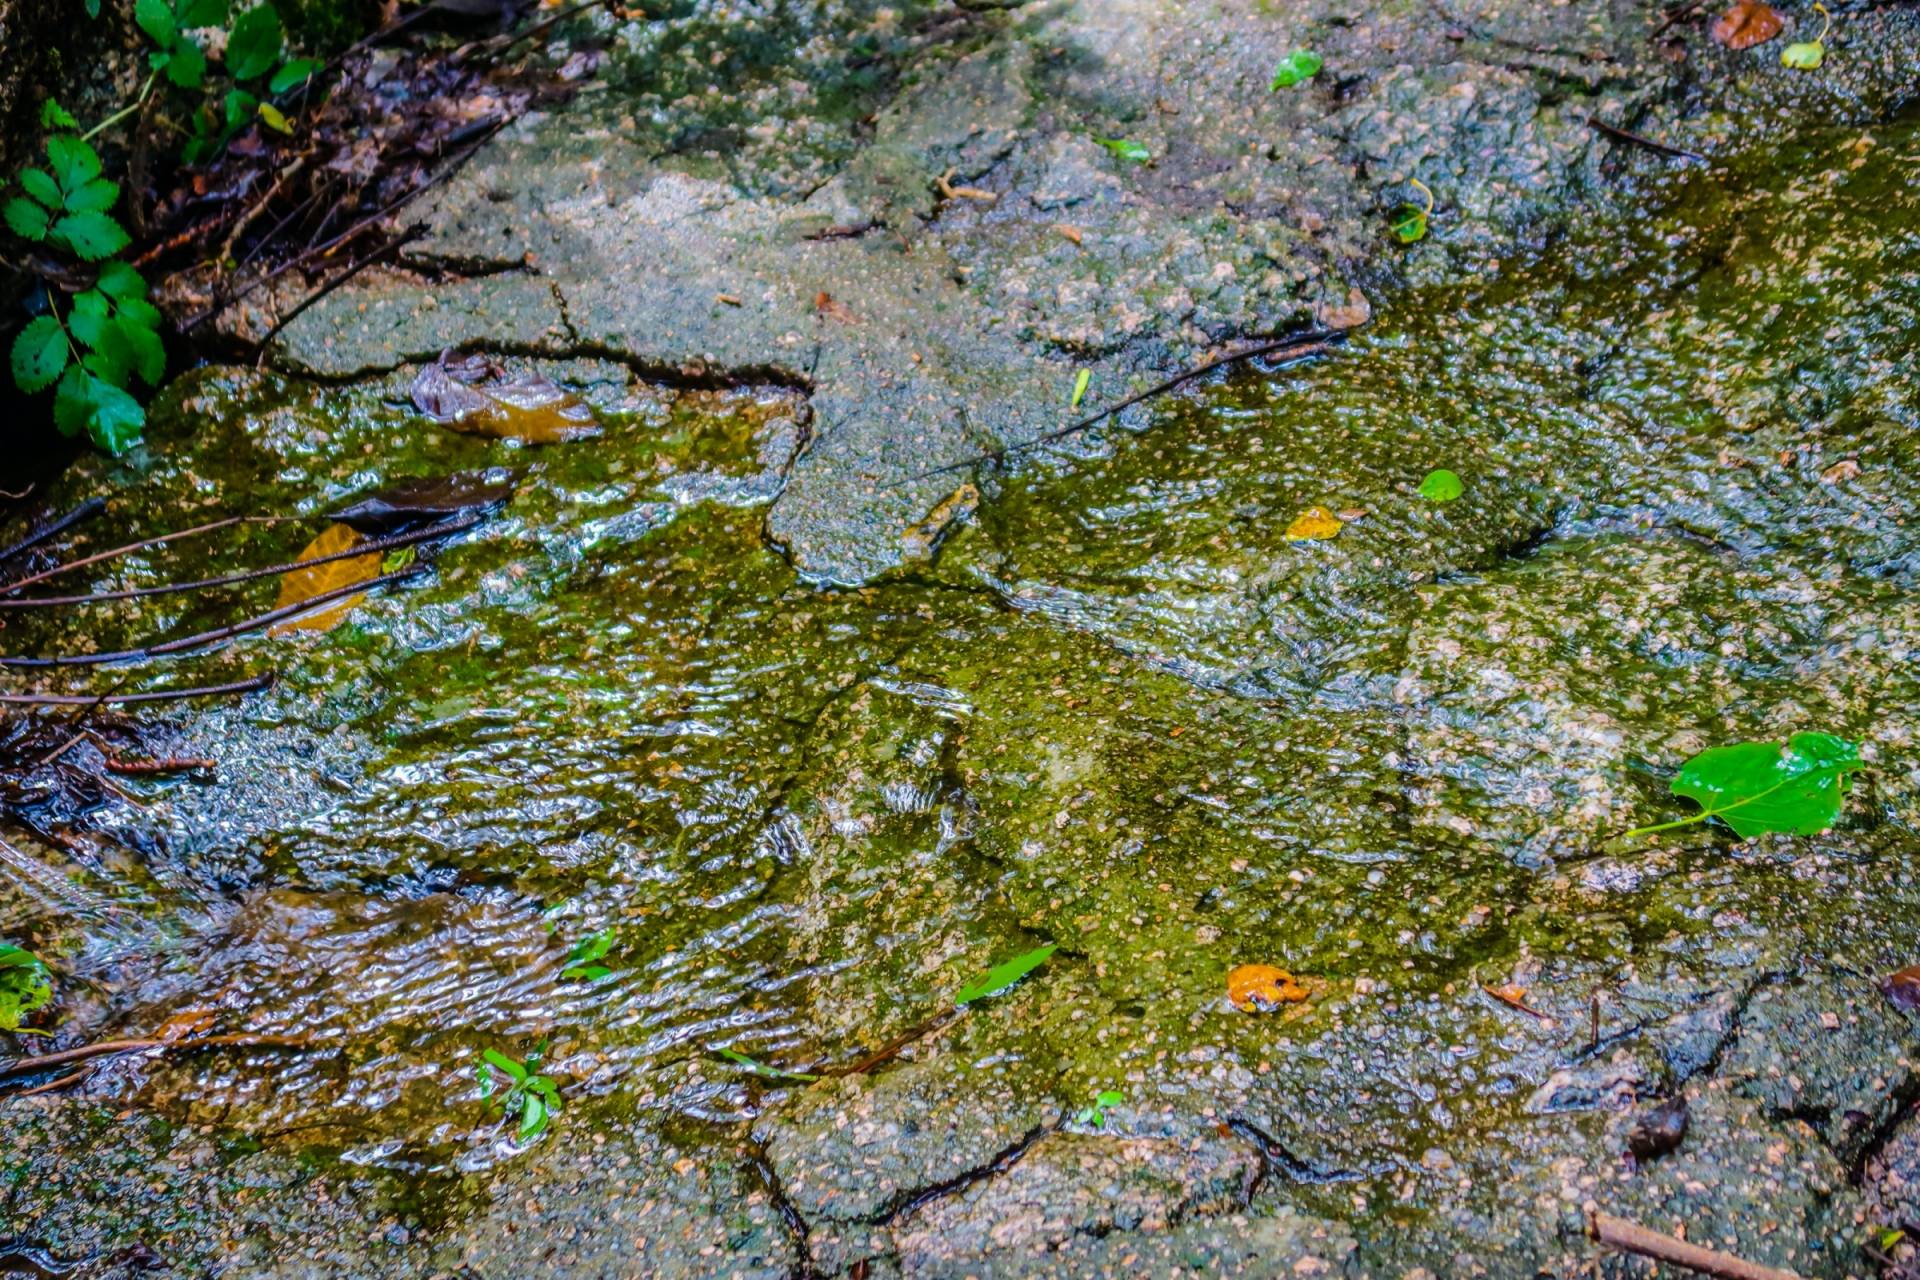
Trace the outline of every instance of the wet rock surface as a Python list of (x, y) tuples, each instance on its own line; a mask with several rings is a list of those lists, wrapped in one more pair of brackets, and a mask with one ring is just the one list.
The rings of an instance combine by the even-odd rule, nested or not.
[[(1883, 111), (1911, 66), (1889, 63), (1908, 11), (1849, 14), (1849, 78), (1803, 82), (1696, 47), (1726, 80), (1671, 124), (1708, 149), (1742, 116), (1720, 96), (1765, 90), (1802, 128), (1722, 181), (1657, 180), (1633, 157), (1552, 141), (1590, 93), (1676, 110), (1611, 13), (1539, 9), (1414, 40), (1358, 89), (1346, 130), (1384, 158), (1453, 156), (1482, 202), (1403, 265), (1416, 282), (1328, 358), (1206, 385), (1023, 467), (932, 477), (910, 504), (864, 490), (1020, 432), (1039, 364), (1109, 377), (1160, 372), (1221, 339), (1304, 316), (1305, 281), (1187, 306), (1148, 308), (1145, 278), (1015, 307), (1006, 263), (952, 279), (964, 245), (1066, 255), (1052, 221), (1195, 241), (1202, 263), (1281, 216), (1216, 218), (1199, 111), (1148, 112), (1149, 94), (1205, 64), (1271, 72), (1247, 15), (1182, 44), (1158, 10), (1028, 6), (930, 17), (904, 6), (874, 40), (901, 82), (858, 86), (838, 125), (819, 114), (818, 86), (742, 69), (760, 119), (799, 131), (692, 136), (674, 79), (615, 81), (635, 117), (616, 139), (534, 122), (458, 180), (436, 218), (513, 215), (497, 256), (545, 264), (453, 285), (505, 363), (584, 399), (603, 433), (535, 449), (445, 430), (411, 408), (408, 388), (451, 331), (397, 278), (287, 331), (286, 366), (383, 375), (356, 385), (213, 367), (181, 380), (156, 413), (153, 448), (76, 467), (58, 498), (108, 497), (101, 538), (143, 537), (233, 512), (299, 517), (106, 564), (84, 579), (101, 591), (292, 558), (344, 506), (415, 479), (473, 473), (513, 497), (330, 631), (246, 636), (193, 656), (23, 678), (57, 691), (148, 690), (276, 672), (269, 692), (148, 714), (216, 765), (215, 780), (129, 779), (78, 827), (5, 826), (9, 929), (61, 964), (60, 1044), (150, 1031), (170, 1020), (316, 1038), (309, 1049), (115, 1058), (70, 1098), (6, 1100), (7, 1231), (107, 1275), (161, 1249), (183, 1270), (268, 1275), (1630, 1275), (1583, 1239), (1585, 1204), (1813, 1276), (1867, 1275), (1880, 1229), (1912, 1224), (1915, 1027), (1873, 980), (1916, 959), (1913, 446), (1920, 259), (1912, 118), (1807, 128), (1803, 116), (1851, 85), (1846, 113)], [(1810, 728), (1858, 739), (1872, 767), (1831, 832), (1739, 842), (1708, 826), (1627, 842), (1620, 831), (1680, 813), (1665, 779), (1703, 746)], [(105, 652), (259, 611), (258, 585), (8, 616), (8, 654)], [(541, 1045), (564, 1102), (547, 1133), (523, 1142), (479, 1094), (474, 1055)], [(1271, 202), (1326, 198), (1325, 247), (1286, 249), (1345, 300), (1343, 230), (1377, 223), (1349, 176), (1320, 189), (1288, 136)], [(1549, 254), (1514, 251), (1515, 227), (1622, 165), (1636, 216), (1573, 221)], [(1550, 65), (1561, 95), (1483, 155), (1479, 87), (1433, 108), (1430, 82), (1535, 86)], [(1436, 20), (1425, 9), (1316, 28), (1331, 66)], [(1228, 1002), (1227, 972), (1247, 962), (1284, 966), (1310, 998), (1259, 1014)], [(1158, 170), (1121, 170), (1080, 146), (1093, 102), (1164, 157)], [(1632, 1161), (1628, 1133), (1651, 1104), (1680, 1096), (1691, 1121), (1674, 1151)], [(955, 1008), (968, 979), (1045, 941), (1058, 951), (1010, 993)], [(881, 221), (861, 235), (791, 235), (794, 210), (832, 199), (823, 217)], [(939, 203), (904, 177), (932, 167), (1003, 198)], [(1311, 505), (1341, 514), (1337, 537), (1290, 542), (1285, 531)], [(1437, 505), (1416, 492), (1431, 466), (1459, 471), (1465, 495)], [(605, 976), (569, 975), (575, 943), (606, 932)], [(1079, 322), (1127, 340), (1097, 354), (1073, 347)], [(689, 76), (715, 45), (654, 49)], [(1225, 86), (1199, 83), (1196, 102), (1235, 122)], [(1057, 22), (1100, 55), (1050, 55)], [(1143, 239), (1109, 264), (1180, 260)], [(571, 146), (574, 187), (536, 187)], [(1540, 187), (1500, 179), (1535, 155)]]

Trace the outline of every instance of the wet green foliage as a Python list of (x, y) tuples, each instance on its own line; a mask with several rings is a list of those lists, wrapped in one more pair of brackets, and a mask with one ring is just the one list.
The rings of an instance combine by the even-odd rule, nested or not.
[(815, 1074), (790, 1071), (768, 1065), (738, 1051), (721, 1048), (713, 1051), (720, 1056), (756, 1074), (769, 1079), (803, 1082), (812, 1082), (821, 1078)]
[(1150, 151), (1143, 145), (1130, 139), (1107, 139), (1095, 137), (1094, 141), (1105, 148), (1120, 160), (1144, 164), (1150, 162), (1152, 158)]
[(35, 954), (10, 944), (0, 944), (0, 1029), (18, 1031), (23, 1016), (48, 1004), (52, 996), (51, 976), (46, 966)]
[(1461, 479), (1454, 471), (1442, 468), (1431, 471), (1423, 480), (1418, 490), (1420, 496), (1430, 501), (1441, 503), (1451, 502), (1462, 496), (1465, 488)]
[[(546, 1046), (544, 1041), (522, 1061), (517, 1061), (494, 1049), (483, 1050), (475, 1070), (489, 1110), (500, 1110), (510, 1115), (517, 1111), (520, 1117), (518, 1136), (523, 1140), (535, 1137), (547, 1128), (553, 1114), (559, 1110), (560, 1098), (556, 1082), (537, 1071)], [(508, 1081), (506, 1089), (499, 1088), (499, 1076)]]
[(1838, 819), (1853, 773), (1864, 767), (1855, 743), (1826, 733), (1797, 733), (1785, 744), (1746, 742), (1708, 749), (1690, 759), (1669, 786), (1673, 794), (1696, 801), (1701, 810), (1683, 819), (1629, 831), (1629, 838), (1719, 818), (1743, 839), (1774, 832), (1809, 835), (1824, 831)]
[(956, 1005), (963, 1006), (978, 1000), (1003, 993), (1048, 960), (1056, 948), (1056, 944), (1047, 944), (994, 966), (988, 972), (962, 988), (955, 998)]
[(1080, 407), (1090, 383), (1091, 371), (1087, 369), (1080, 369), (1077, 374), (1070, 404), (1071, 408), (1076, 410)]
[(1297, 85), (1311, 78), (1323, 68), (1323, 60), (1319, 54), (1309, 50), (1296, 50), (1280, 60), (1276, 67), (1271, 84), (1271, 90), (1277, 91)]
[(614, 936), (611, 930), (602, 930), (576, 942), (569, 951), (567, 967), (561, 972), (564, 978), (594, 981), (606, 976), (611, 972), (609, 967), (596, 963), (607, 955), (614, 943)]
[(1108, 1108), (1120, 1105), (1125, 1099), (1119, 1091), (1107, 1090), (1099, 1093), (1092, 1106), (1080, 1110), (1074, 1117), (1074, 1123), (1099, 1128), (1104, 1128)]
[(1815, 4), (1815, 8), (1823, 17), (1822, 32), (1813, 41), (1791, 43), (1782, 50), (1781, 61), (1783, 65), (1790, 68), (1808, 70), (1817, 69), (1824, 60), (1824, 40), (1831, 23), (1830, 15), (1823, 5)]

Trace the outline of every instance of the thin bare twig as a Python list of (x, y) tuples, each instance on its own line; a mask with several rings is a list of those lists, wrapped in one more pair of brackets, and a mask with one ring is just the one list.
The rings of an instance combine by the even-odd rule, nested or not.
[(463, 532), (480, 523), (484, 517), (473, 515), (442, 524), (364, 542), (342, 551), (308, 559), (277, 564), (206, 579), (86, 595), (16, 599), (0, 599), (0, 609), (81, 605), (191, 591), (269, 577), (345, 559), (374, 554)]
[(295, 517), (254, 517), (232, 516), (183, 530), (116, 547), (87, 557), (55, 566), (38, 574), (0, 585), (0, 591), (13, 594), (24, 588), (77, 569), (151, 547), (243, 523), (277, 523)]
[(175, 1040), (148, 1038), (105, 1041), (39, 1055), (31, 1055), (10, 1060), (0, 1059), (0, 1079), (32, 1074), (52, 1067), (102, 1056), (154, 1049), (183, 1052), (223, 1046), (256, 1047), (308, 1047), (314, 1042), (310, 1035), (230, 1034)]
[(9, 560), (101, 511), (105, 504), (103, 498), (95, 497), (89, 499), (59, 518), (26, 536), (0, 552), (0, 563)]
[(259, 363), (264, 361), (267, 347), (278, 334), (298, 316), (348, 282), (368, 267), (395, 252), (425, 232), (424, 224), (416, 224), (386, 242), (372, 252), (362, 257), (312, 291), (289, 311), (277, 319), (257, 343), (260, 352)]
[(125, 704), (155, 702), (253, 692), (269, 687), (274, 681), (274, 676), (270, 674), (239, 682), (181, 689), (124, 694), (82, 695), (0, 695), (0, 704), (35, 706), (69, 706), (84, 707), (112, 703)]
[(1796, 1273), (1751, 1262), (1721, 1251), (1704, 1248), (1626, 1220), (1602, 1213), (1592, 1206), (1587, 1207), (1587, 1224), (1590, 1237), (1603, 1245), (1694, 1271), (1723, 1280), (1800, 1280)]
[(1671, 157), (1708, 163), (1707, 157), (1697, 153), (1665, 144), (1635, 132), (1608, 123), (1593, 116), (1586, 116), (1587, 123), (1609, 135)]

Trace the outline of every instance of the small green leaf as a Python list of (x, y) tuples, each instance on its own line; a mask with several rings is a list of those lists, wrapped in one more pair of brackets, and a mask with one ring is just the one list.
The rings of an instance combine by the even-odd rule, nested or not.
[(19, 1031), (22, 1016), (48, 1004), (52, 995), (51, 976), (45, 964), (30, 952), (9, 944), (0, 944), (0, 1030)]
[(68, 135), (53, 135), (46, 139), (45, 148), (49, 159), (52, 176), (62, 192), (71, 193), (101, 175), (101, 164), (98, 154), (89, 144), (77, 137)]
[(278, 94), (286, 91), (310, 78), (322, 66), (318, 60), (302, 58), (288, 61), (276, 71), (269, 82), (270, 93)]
[(1464, 487), (1462, 480), (1455, 472), (1443, 468), (1431, 471), (1423, 480), (1418, 489), (1419, 496), (1434, 502), (1443, 503), (1454, 501), (1463, 495)]
[(1080, 369), (1077, 374), (1069, 408), (1077, 410), (1080, 406), (1090, 383), (1091, 371), (1087, 369)]
[(1426, 236), (1428, 228), (1428, 212), (1418, 206), (1408, 203), (1400, 205), (1389, 225), (1389, 229), (1396, 239), (1405, 244), (1415, 243)]
[(1811, 835), (1826, 830), (1838, 819), (1853, 773), (1865, 767), (1853, 742), (1826, 733), (1796, 733), (1784, 744), (1746, 742), (1708, 749), (1689, 759), (1669, 786), (1673, 794), (1696, 801), (1701, 811), (1682, 819), (1629, 831), (1628, 838), (1718, 818), (1744, 839), (1771, 832)]
[(614, 944), (614, 933), (610, 930), (603, 930), (576, 942), (569, 951), (567, 958), (568, 963), (561, 975), (565, 978), (583, 978), (591, 981), (607, 975), (611, 970), (606, 967), (592, 963), (606, 956)]
[(497, 1087), (494, 1074), (483, 1065), (476, 1064), (474, 1071), (480, 1086), (480, 1095), (483, 1101), (491, 1100)]
[(42, 169), (29, 167), (21, 170), (19, 177), (22, 186), (30, 196), (50, 210), (60, 210), (64, 204), (64, 199), (58, 186), (50, 175)]
[(527, 1092), (522, 1099), (522, 1117), (519, 1129), (519, 1136), (523, 1141), (537, 1136), (547, 1127), (550, 1117), (548, 1108), (544, 1099), (534, 1092)]
[(522, 1064), (493, 1049), (489, 1048), (482, 1052), (482, 1059), (488, 1064), (505, 1074), (517, 1084), (524, 1083), (529, 1073)]
[(228, 92), (224, 97), (223, 106), (226, 127), (230, 130), (241, 128), (251, 118), (259, 101), (256, 96), (244, 90), (236, 89)]
[(95, 261), (118, 253), (131, 242), (118, 222), (108, 214), (100, 211), (87, 211), (68, 214), (58, 219), (49, 232), (51, 238), (86, 261)]
[(1282, 59), (1276, 66), (1271, 85), (1273, 91), (1292, 87), (1311, 78), (1322, 69), (1323, 63), (1321, 56), (1311, 50), (1296, 50)]
[(274, 104), (262, 101), (257, 108), (257, 114), (268, 126), (283, 134), (292, 134), (292, 127), (287, 117)]
[(91, 378), (88, 390), (90, 412), (86, 425), (87, 432), (96, 447), (110, 454), (118, 454), (138, 443), (146, 421), (144, 409), (134, 397), (119, 387)]
[(52, 129), (78, 129), (78, 121), (53, 98), (48, 98), (42, 104), (40, 115), (40, 122), (43, 128)]
[(784, 1070), (763, 1063), (743, 1053), (729, 1049), (722, 1048), (714, 1050), (717, 1054), (761, 1076), (773, 1079), (784, 1079), (802, 1082), (812, 1082), (819, 1079), (819, 1075)]
[(995, 966), (984, 975), (963, 987), (955, 998), (955, 1005), (965, 1005), (980, 999), (1000, 994), (1010, 988), (1046, 961), (1056, 949), (1056, 944), (1047, 944)]
[(227, 72), (236, 79), (244, 81), (266, 73), (279, 58), (282, 45), (282, 30), (278, 14), (271, 4), (260, 4), (240, 14), (235, 20), (230, 32), (225, 57)]
[(164, 375), (166, 363), (164, 344), (155, 329), (123, 314), (116, 318), (115, 327), (127, 347), (134, 372), (150, 387), (157, 388)]
[(141, 300), (147, 298), (148, 288), (144, 279), (134, 267), (124, 261), (108, 261), (101, 266), (96, 283), (99, 290), (118, 301)]
[(69, 192), (64, 203), (68, 212), (101, 212), (111, 208), (120, 195), (119, 184), (103, 178), (84, 183), (77, 191)]
[(56, 426), (63, 435), (73, 436), (86, 429), (94, 409), (90, 393), (93, 380), (79, 364), (69, 364), (61, 376), (55, 393), (54, 416)]
[(102, 334), (110, 321), (111, 309), (107, 297), (96, 288), (75, 296), (68, 319), (68, 326), (76, 339), (89, 347), (99, 347)]
[(1109, 150), (1116, 158), (1137, 163), (1147, 163), (1152, 159), (1151, 154), (1144, 145), (1129, 139), (1106, 139), (1095, 137), (1093, 141)]
[(1816, 69), (1822, 64), (1824, 57), (1824, 45), (1817, 41), (1788, 44), (1782, 51), (1781, 60), (1783, 65), (1790, 68), (1811, 70)]
[(90, 18), (98, 18), (100, 12), (101, 0), (83, 0), (84, 7), (86, 12)]
[(45, 239), (51, 218), (46, 209), (33, 201), (20, 197), (16, 197), (7, 201), (0, 211), (9, 229), (23, 238), (37, 242)]
[(42, 390), (53, 383), (67, 367), (70, 353), (67, 336), (59, 321), (51, 316), (39, 316), (30, 321), (16, 336), (11, 351), (11, 364), (14, 381), (21, 390), (30, 394)]
[(136, 0), (134, 7), (134, 17), (136, 24), (152, 38), (156, 44), (164, 48), (170, 48), (174, 45), (177, 35), (175, 16), (167, 0)]
[(207, 58), (200, 46), (190, 39), (182, 39), (164, 66), (169, 82), (180, 88), (190, 90), (199, 89), (205, 82), (207, 67)]

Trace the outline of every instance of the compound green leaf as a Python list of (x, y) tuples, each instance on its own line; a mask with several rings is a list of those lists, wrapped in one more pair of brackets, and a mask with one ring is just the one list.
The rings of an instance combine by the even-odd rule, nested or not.
[(50, 222), (50, 216), (45, 208), (31, 200), (21, 197), (16, 197), (7, 201), (0, 211), (9, 229), (23, 238), (37, 242), (45, 238)]
[(11, 365), (14, 382), (24, 392), (35, 393), (52, 384), (67, 366), (70, 353), (66, 334), (59, 322), (50, 315), (33, 318), (16, 336), (11, 351)]
[(164, 69), (170, 82), (181, 88), (191, 90), (200, 88), (205, 82), (207, 67), (207, 59), (203, 50), (191, 39), (183, 39), (175, 48)]
[(305, 81), (321, 68), (320, 61), (313, 59), (302, 58), (288, 61), (277, 70), (269, 81), (269, 91), (275, 94), (281, 93)]
[(282, 27), (277, 13), (271, 4), (260, 4), (241, 13), (235, 20), (229, 36), (225, 57), (227, 72), (237, 80), (247, 80), (266, 73), (278, 61), (282, 45)]
[(65, 215), (54, 223), (49, 234), (54, 240), (86, 261), (94, 261), (116, 254), (131, 242), (119, 223), (109, 214), (99, 211), (83, 211)]
[(149, 386), (157, 388), (165, 372), (166, 362), (164, 343), (154, 328), (123, 312), (114, 323), (129, 352), (133, 371)]
[(118, 454), (138, 443), (145, 425), (145, 412), (139, 401), (120, 387), (92, 378), (88, 390), (90, 413), (85, 427), (94, 445), (109, 454)]
[(179, 0), (177, 10), (179, 27), (184, 30), (206, 27), (218, 27), (226, 24), (230, 11), (229, 0)]
[(69, 193), (64, 204), (68, 212), (100, 212), (111, 208), (118, 198), (121, 190), (116, 182), (102, 178), (85, 183), (77, 190)]
[(46, 140), (45, 147), (50, 163), (51, 174), (61, 191), (70, 194), (101, 174), (101, 162), (94, 148), (78, 137), (67, 135), (53, 135)]
[(54, 99), (48, 98), (42, 104), (40, 115), (40, 122), (43, 128), (52, 129), (78, 129), (78, 121)]

